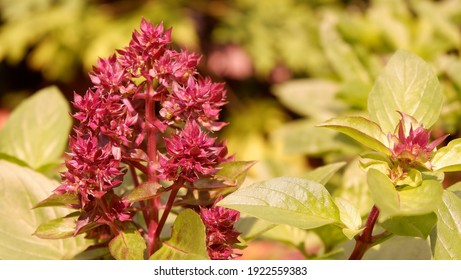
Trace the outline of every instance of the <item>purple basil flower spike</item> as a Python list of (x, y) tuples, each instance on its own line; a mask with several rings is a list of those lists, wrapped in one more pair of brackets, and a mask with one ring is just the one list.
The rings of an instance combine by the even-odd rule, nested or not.
[(240, 215), (238, 211), (222, 207), (215, 205), (222, 199), (221, 195), (210, 208), (200, 208), (200, 215), (206, 229), (206, 239), (208, 255), (213, 260), (228, 260), (237, 257), (238, 255), (234, 253), (233, 246), (234, 244), (239, 243), (238, 237), (240, 233), (234, 229), (235, 222), (239, 219)]
[(228, 160), (226, 147), (223, 143), (215, 141), (218, 139), (208, 137), (207, 133), (203, 132), (196, 121), (192, 120), (187, 122), (183, 130), (179, 130), (169, 138), (165, 138), (166, 150), (166, 155), (160, 154), (159, 160), (160, 166), (160, 178), (173, 181), (181, 177), (187, 181), (192, 182), (201, 177), (205, 176), (209, 176), (213, 174), (218, 170), (217, 165)]

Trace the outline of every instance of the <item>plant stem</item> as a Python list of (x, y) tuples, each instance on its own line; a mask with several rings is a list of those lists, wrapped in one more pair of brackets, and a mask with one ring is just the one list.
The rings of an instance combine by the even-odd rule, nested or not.
[[(155, 93), (152, 83), (149, 83), (145, 103), (146, 120), (147, 142), (147, 154), (149, 160), (147, 166), (147, 181), (150, 182), (157, 183), (158, 180), (156, 172), (157, 158), (157, 134), (158, 130), (155, 125), (156, 120), (154, 95)], [(155, 232), (157, 231), (159, 209), (160, 203), (159, 198), (153, 198), (148, 203), (149, 205), (147, 213), (147, 217), (144, 216), (148, 230), (148, 243), (147, 245), (149, 254), (152, 254), (156, 246)]]
[(375, 205), (371, 210), (367, 219), (364, 231), (361, 234), (356, 240), (356, 243), (354, 249), (349, 258), (349, 260), (360, 260), (368, 249), (373, 246), (373, 238), (372, 233), (376, 222), (379, 215), (379, 210)]
[(176, 187), (172, 189), (163, 213), (159, 222), (158, 225), (155, 236), (155, 239), (160, 240), (160, 235), (163, 228), (165, 224), (167, 218), (172, 208), (175, 199), (179, 190), (179, 187)]

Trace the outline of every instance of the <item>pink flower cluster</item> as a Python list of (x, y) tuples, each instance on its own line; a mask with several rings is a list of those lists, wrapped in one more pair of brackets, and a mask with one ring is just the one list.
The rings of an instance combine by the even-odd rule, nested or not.
[(234, 253), (233, 246), (237, 243), (239, 243), (238, 237), (240, 233), (234, 229), (235, 222), (239, 219), (240, 213), (236, 210), (224, 208), (215, 204), (221, 200), (220, 196), (210, 208), (200, 208), (200, 214), (201, 218), (206, 228), (207, 244), (207, 249), (209, 257), (213, 260), (226, 260), (234, 258), (239, 255)]
[(426, 166), (429, 170), (431, 167), (426, 165), (430, 163), (431, 155), (435, 148), (445, 140), (448, 135), (443, 136), (429, 143), (430, 135), (430, 131), (419, 125), (415, 130), (412, 126), (418, 122), (410, 116), (403, 113), (400, 113), (402, 117), (396, 128), (396, 135), (391, 135), (391, 141), (393, 142), (392, 157), (402, 163), (413, 163), (422, 166)]
[[(131, 219), (130, 206), (115, 195), (114, 189), (120, 185), (127, 170), (126, 165), (131, 165), (145, 173), (154, 172), (156, 178), (173, 181), (181, 178), (191, 182), (203, 176), (210, 176), (218, 170), (217, 165), (228, 160), (226, 146), (208, 134), (220, 130), (226, 124), (218, 121), (221, 107), (226, 104), (226, 92), (222, 83), (214, 83), (208, 78), (200, 76), (197, 71), (200, 56), (184, 50), (176, 51), (171, 46), (171, 29), (165, 31), (162, 23), (155, 26), (143, 18), (139, 31), (134, 31), (129, 45), (107, 58), (100, 58), (90, 75), (93, 86), (82, 96), (75, 93), (73, 103), (77, 112), (72, 116), (78, 121), (69, 145), (70, 150), (66, 163), (67, 171), (62, 174), (62, 183), (54, 192), (58, 194), (71, 193), (78, 195), (82, 214), (79, 220), (79, 229), (94, 223), (101, 223), (112, 227), (116, 224)], [(148, 154), (147, 129), (154, 126), (156, 134), (156, 141), (164, 141), (164, 145), (157, 145), (155, 156)], [(145, 168), (148, 162), (159, 162), (155, 166), (155, 171)], [(148, 111), (155, 112), (155, 117), (148, 117)]]

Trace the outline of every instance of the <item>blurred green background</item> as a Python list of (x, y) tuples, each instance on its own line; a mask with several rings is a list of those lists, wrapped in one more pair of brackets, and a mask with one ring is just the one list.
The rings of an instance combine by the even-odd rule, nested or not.
[[(163, 22), (168, 27), (173, 27), (172, 38), (177, 48), (185, 48), (203, 55), (200, 71), (218, 81), (227, 82), (229, 103), (226, 107), (223, 118), (230, 123), (220, 135), (227, 140), (231, 153), (235, 153), (238, 160), (258, 160), (257, 164), (251, 169), (247, 183), (280, 176), (304, 176), (316, 167), (341, 161), (350, 163), (333, 177), (327, 186), (334, 195), (348, 198), (366, 215), (371, 205), (366, 189), (366, 183), (357, 165), (356, 155), (365, 150), (346, 137), (315, 125), (329, 118), (340, 115), (365, 115), (367, 95), (388, 58), (398, 49), (405, 49), (415, 53), (431, 64), (438, 75), (446, 97), (441, 119), (433, 128), (434, 137), (449, 133), (451, 138), (460, 137), (461, 105), (461, 0), (455, 0), (238, 0), (167, 0), (0, 0), (0, 125), (14, 107), (37, 90), (49, 85), (57, 85), (70, 101), (74, 91), (83, 94), (90, 83), (87, 73), (100, 57), (105, 57), (127, 44), (134, 29), (138, 28), (142, 17), (154, 23)], [(457, 173), (446, 179), (447, 185), (459, 178)], [(305, 243), (294, 244), (288, 240), (278, 240), (293, 247)], [(316, 242), (307, 251), (317, 252)], [(288, 254), (285, 258), (295, 258), (299, 255)]]

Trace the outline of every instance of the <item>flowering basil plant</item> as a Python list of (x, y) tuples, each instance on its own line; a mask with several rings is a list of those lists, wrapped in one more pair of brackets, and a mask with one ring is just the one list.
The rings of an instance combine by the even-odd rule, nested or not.
[[(325, 166), (303, 178), (285, 177), (273, 179), (242, 188), (224, 198), (219, 204), (277, 224), (308, 230), (317, 233), (326, 246), (338, 230), (355, 244), (349, 247), (338, 243), (327, 254), (345, 254), (351, 259), (361, 259), (372, 248), (379, 244), (384, 246), (397, 236), (418, 238), (423, 249), (429, 241), (433, 259), (461, 259), (461, 222), (459, 214), (461, 210), (460, 184), (448, 185), (444, 179), (445, 172), (461, 171), (461, 139), (454, 139), (443, 147), (448, 135), (440, 135), (430, 142), (431, 128), (437, 121), (442, 111), (444, 95), (438, 80), (431, 67), (414, 54), (401, 50), (392, 56), (384, 70), (378, 78), (368, 97), (368, 116), (349, 116), (335, 117), (320, 124), (318, 129), (329, 128), (344, 133), (370, 149), (360, 154), (360, 166), (365, 175), (365, 182), (372, 203), (367, 215), (362, 216), (358, 208), (363, 203), (353, 196), (346, 196), (347, 192), (338, 191), (332, 194), (323, 186), (328, 180), (328, 171), (337, 170), (337, 166)], [(405, 246), (411, 246), (409, 241)]]
[[(225, 144), (212, 135), (227, 124), (219, 121), (220, 110), (227, 103), (224, 83), (214, 83), (210, 78), (201, 76), (196, 70), (201, 56), (184, 50), (176, 51), (171, 46), (171, 29), (165, 30), (163, 24), (153, 25), (143, 18), (139, 31), (134, 32), (128, 46), (107, 58), (100, 58), (90, 75), (93, 86), (82, 95), (75, 93), (73, 105), (76, 111), (73, 116), (76, 121), (69, 143), (69, 150), (65, 164), (67, 170), (62, 173), (62, 181), (51, 196), (37, 205), (38, 207), (61, 204), (76, 210), (71, 218), (76, 225), (63, 236), (84, 234), (86, 238), (94, 241), (93, 247), (108, 246), (111, 256), (117, 259), (142, 259), (195, 258), (230, 259), (237, 255), (233, 250), (240, 234), (232, 227), (240, 215), (238, 211), (215, 206), (222, 193), (238, 186), (235, 170), (252, 164), (244, 162), (234, 162), (228, 152)], [(58, 230), (66, 220), (47, 222), (39, 227), (35, 234), (44, 238), (62, 237), (63, 232)], [(168, 246), (164, 246), (166, 222), (177, 216)], [(132, 182), (133, 188), (126, 188), (127, 176)], [(185, 235), (188, 239), (186, 245), (180, 241)]]
[[(444, 134), (439, 118), (444, 112), (444, 92), (433, 69), (416, 55), (400, 49), (391, 57), (368, 95), (368, 112), (356, 112), (322, 121), (315, 129), (346, 135), (362, 145), (355, 159), (348, 157), (342, 162), (330, 162), (307, 172), (303, 177), (279, 177), (242, 186), (248, 170), (255, 162), (234, 161), (223, 142), (215, 136), (226, 124), (218, 118), (226, 102), (225, 85), (198, 74), (197, 67), (201, 57), (185, 50), (177, 51), (171, 45), (171, 29), (165, 30), (162, 24), (154, 25), (143, 19), (139, 31), (134, 31), (130, 44), (107, 58), (100, 58), (90, 75), (92, 85), (84, 94), (74, 94), (72, 121), (67, 102), (55, 87), (44, 89), (17, 107), (0, 133), (0, 192), (5, 201), (0, 205), (0, 259), (48, 259), (65, 258), (88, 259), (233, 259), (241, 254), (246, 241), (259, 237), (273, 239), (293, 245), (307, 258), (375, 258), (379, 250), (396, 253), (418, 252), (417, 257), (437, 259), (461, 259), (461, 183), (454, 183), (447, 173), (461, 171), (461, 140)], [(62, 162), (62, 153), (68, 143), (64, 167), (58, 175), (59, 182), (50, 178), (57, 175), (53, 168)], [(387, 258), (411, 258), (415, 255), (391, 255)], [(342, 176), (334, 177), (345, 166)]]

